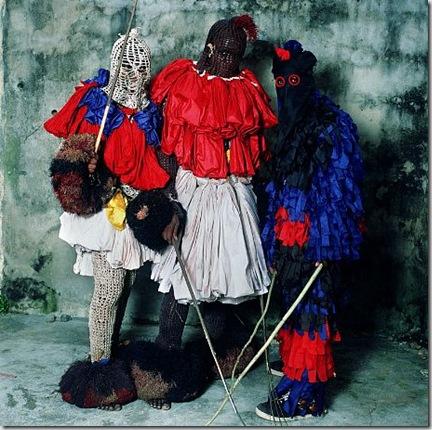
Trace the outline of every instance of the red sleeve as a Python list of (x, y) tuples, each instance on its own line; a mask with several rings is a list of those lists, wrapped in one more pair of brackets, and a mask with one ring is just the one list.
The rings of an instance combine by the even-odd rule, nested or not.
[(156, 104), (160, 104), (168, 94), (170, 88), (189, 67), (192, 67), (192, 60), (182, 58), (175, 60), (170, 63), (157, 74), (152, 80), (150, 92), (151, 98)]
[(96, 83), (83, 84), (85, 85), (75, 87), (75, 92), (61, 109), (54, 115), (44, 123), (44, 128), (50, 133), (58, 137), (65, 138), (78, 132), (85, 133), (89, 133), (93, 134), (98, 132), (99, 125), (93, 125), (83, 120), (87, 109), (85, 106), (80, 107), (78, 106), (81, 100), (89, 89), (97, 85)]

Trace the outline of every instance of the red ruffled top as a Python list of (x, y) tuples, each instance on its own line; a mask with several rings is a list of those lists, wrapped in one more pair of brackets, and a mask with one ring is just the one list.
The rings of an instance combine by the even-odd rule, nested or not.
[[(154, 149), (147, 144), (145, 133), (139, 128), (135, 122), (128, 119), (136, 110), (124, 107), (118, 105), (122, 112), (127, 114), (121, 124), (110, 133), (108, 137), (104, 136), (103, 154), (104, 162), (111, 172), (120, 178), (121, 182), (140, 190), (146, 190), (165, 187), (169, 177), (165, 170), (160, 166)], [(79, 106), (80, 102), (90, 88), (97, 86), (94, 81), (75, 88), (75, 92), (58, 113), (44, 123), (45, 129), (50, 133), (61, 138), (67, 138), (74, 134), (82, 134), (87, 133), (97, 135), (100, 125), (91, 123), (84, 118), (88, 109), (86, 105)]]
[[(228, 79), (210, 75), (206, 73), (198, 74), (193, 61), (188, 59), (179, 59), (170, 63), (155, 77), (151, 87), (151, 99), (158, 104), (166, 100), (164, 111), (164, 123), (161, 148), (168, 155), (175, 154), (178, 162), (184, 169), (191, 170), (197, 177), (224, 178), (231, 173), (240, 176), (252, 176), (259, 166), (260, 158), (266, 151), (266, 143), (262, 133), (264, 128), (272, 127), (277, 124), (277, 119), (269, 104), (270, 99), (252, 72), (245, 68), (238, 76)], [(231, 144), (228, 156), (225, 145), (226, 140)]]

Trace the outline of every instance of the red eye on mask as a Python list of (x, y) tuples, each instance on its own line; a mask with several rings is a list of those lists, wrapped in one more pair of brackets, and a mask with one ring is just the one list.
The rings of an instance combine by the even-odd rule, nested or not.
[(288, 76), (288, 81), (289, 85), (294, 86), (296, 86), (300, 84), (301, 80), (299, 75), (294, 73)]
[(277, 88), (281, 88), (285, 86), (286, 82), (284, 77), (283, 76), (279, 76), (275, 78), (275, 85)]

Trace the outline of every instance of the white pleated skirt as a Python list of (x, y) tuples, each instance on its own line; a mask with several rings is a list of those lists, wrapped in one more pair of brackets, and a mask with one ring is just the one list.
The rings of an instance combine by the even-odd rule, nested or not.
[[(236, 304), (266, 293), (270, 283), (259, 232), (256, 197), (253, 191), (250, 179), (232, 176), (226, 179), (212, 179), (195, 177), (192, 172), (179, 168), (176, 180), (176, 189), (179, 201), (187, 212), (187, 221), (181, 245), (182, 258), (184, 262), (198, 301), (213, 301), (218, 300), (225, 303)], [(159, 283), (159, 291), (166, 294), (173, 287), (175, 298), (182, 303), (190, 303), (192, 299), (176, 258), (175, 250), (171, 245), (162, 255), (160, 260), (152, 265), (152, 279)]]
[(64, 212), (60, 217), (61, 225), (59, 233), (59, 238), (65, 241), (75, 249), (77, 256), (73, 269), (74, 273), (86, 276), (93, 276), (93, 269), (91, 255), (92, 251), (104, 252), (109, 263), (114, 268), (123, 268), (129, 270), (135, 270), (142, 266), (146, 261), (159, 261), (160, 254), (139, 243), (135, 238), (132, 231), (128, 225), (122, 231), (116, 230), (108, 220), (103, 210), (93, 215), (87, 216), (81, 216), (74, 214)]

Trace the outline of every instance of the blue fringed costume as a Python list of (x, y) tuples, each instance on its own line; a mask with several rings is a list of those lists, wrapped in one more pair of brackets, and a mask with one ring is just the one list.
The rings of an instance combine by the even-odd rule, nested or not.
[[(273, 393), (280, 401), (276, 408), (268, 402), (257, 407), (257, 414), (274, 420), (308, 414), (321, 415), (324, 410), (324, 383), (335, 375), (331, 343), (340, 339), (335, 320), (335, 291), (337, 286), (340, 260), (358, 260), (363, 228), (363, 209), (360, 189), (363, 173), (357, 128), (349, 115), (316, 89), (313, 73), (316, 57), (310, 52), (303, 50), (299, 42), (291, 40), (275, 50), (273, 66), (277, 96), (279, 121), (278, 138), (272, 148), (272, 159), (269, 166), (269, 179), (266, 185), (267, 208), (262, 230), (262, 238), (269, 265), (278, 270), (277, 281), (283, 294), (283, 314), (297, 297), (315, 269), (315, 262), (326, 262), (325, 267), (278, 337), (284, 375)], [(266, 409), (272, 412), (262, 414)]]

